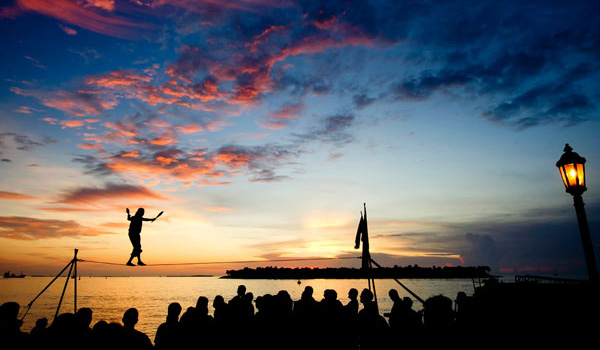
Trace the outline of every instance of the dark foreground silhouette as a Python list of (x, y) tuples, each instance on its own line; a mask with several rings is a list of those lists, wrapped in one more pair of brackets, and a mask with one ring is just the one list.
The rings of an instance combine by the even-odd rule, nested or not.
[[(92, 310), (84, 307), (75, 313), (64, 313), (57, 316), (49, 326), (45, 318), (39, 319), (30, 333), (20, 331), (21, 323), (18, 319), (19, 305), (13, 301), (0, 305), (0, 348), (5, 349), (144, 349), (309, 349), (379, 349), (420, 347), (425, 348), (443, 347), (480, 348), (486, 344), (505, 345), (515, 344), (540, 346), (563, 344), (572, 346), (589, 342), (598, 324), (597, 288), (553, 289), (521, 287), (521, 291), (491, 283), (470, 296), (460, 291), (454, 301), (444, 295), (437, 295), (426, 300), (421, 311), (413, 311), (411, 298), (402, 298), (394, 288), (388, 292), (394, 306), (385, 318), (380, 314), (371, 292), (365, 288), (360, 294), (353, 288), (348, 291), (349, 302), (344, 306), (333, 289), (326, 289), (321, 300), (317, 301), (310, 286), (305, 287), (300, 299), (294, 302), (286, 290), (256, 297), (242, 285), (238, 286), (237, 295), (227, 302), (218, 294), (213, 301), (214, 314), (208, 312), (208, 298), (202, 295), (198, 299), (196, 305), (185, 310), (177, 301), (168, 305), (166, 320), (155, 330), (154, 346), (147, 335), (135, 329), (139, 315), (135, 307), (124, 311), (122, 323), (98, 321), (91, 328)], [(565, 300), (557, 299), (555, 292), (567, 296), (578, 295), (585, 308), (565, 307)], [(531, 298), (538, 298), (547, 302), (543, 308)]]

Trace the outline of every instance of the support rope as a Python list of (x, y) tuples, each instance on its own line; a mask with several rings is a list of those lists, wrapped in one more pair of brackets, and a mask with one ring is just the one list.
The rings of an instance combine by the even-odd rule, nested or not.
[[(257, 263), (280, 262), (309, 261), (328, 260), (360, 259), (362, 257), (336, 257), (334, 258), (300, 258), (282, 259), (260, 260), (232, 261), (204, 262), (193, 262), (171, 263), (148, 264), (144, 266), (173, 266), (196, 265), (212, 265), (227, 264), (250, 263)], [(110, 265), (123, 266), (127, 265), (124, 263), (119, 263), (100, 261), (81, 259), (77, 259), (78, 262), (101, 264)]]

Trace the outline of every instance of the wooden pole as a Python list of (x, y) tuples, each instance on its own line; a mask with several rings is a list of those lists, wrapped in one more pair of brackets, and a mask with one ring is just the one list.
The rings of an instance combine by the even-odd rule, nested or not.
[(72, 271), (74, 263), (74, 261), (72, 260), (69, 265), (70, 265), (69, 271), (67, 274), (65, 283), (57, 308), (56, 313), (54, 318), (56, 318), (59, 313), (59, 312), (64, 296)]
[(77, 311), (77, 277), (78, 279), (77, 272), (77, 263), (78, 259), (77, 257), (78, 251), (78, 249), (74, 249), (74, 256), (73, 260), (74, 268), (74, 311), (75, 314)]

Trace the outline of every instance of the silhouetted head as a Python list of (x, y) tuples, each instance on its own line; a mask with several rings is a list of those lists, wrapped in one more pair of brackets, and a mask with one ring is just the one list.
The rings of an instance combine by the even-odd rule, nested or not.
[(82, 308), (76, 311), (76, 320), (79, 325), (85, 327), (89, 327), (90, 323), (91, 325), (93, 311), (89, 308)]
[(40, 328), (46, 328), (48, 324), (48, 320), (45, 316), (44, 318), (40, 318), (36, 320), (35, 327)]
[(136, 212), (135, 216), (143, 216), (145, 212), (144, 208), (138, 208), (138, 210)]
[(408, 297), (404, 297), (402, 300), (404, 305), (408, 309), (412, 308), (413, 302), (413, 300), (412, 299)]
[(213, 307), (216, 308), (226, 304), (223, 297), (224, 296), (218, 295), (216, 296), (215, 297), (213, 303)]
[(400, 300), (399, 294), (398, 293), (396, 289), (390, 289), (388, 293), (389, 296), (391, 300), (395, 302)]
[(108, 324), (106, 321), (102, 320), (100, 321), (99, 321), (93, 326), (93, 330), (95, 333), (99, 333), (104, 334), (108, 329)]
[(13, 302), (6, 302), (0, 306), (0, 327), (4, 328), (7, 327), (7, 328), (20, 327), (17, 319), (20, 307), (19, 303)]
[(373, 298), (373, 293), (369, 290), (364, 288), (360, 295), (360, 300), (362, 304), (371, 302)]
[(337, 293), (335, 290), (331, 289), (326, 289), (324, 292), (324, 299), (328, 300), (329, 301), (333, 301), (337, 299)]
[(51, 327), (53, 330), (61, 332), (62, 331), (69, 331), (73, 329), (75, 327), (76, 323), (76, 319), (75, 314), (71, 313), (63, 313), (54, 318)]
[(252, 302), (254, 299), (253, 293), (251, 292), (249, 292), (243, 295), (243, 300), (249, 303), (253, 303)]
[(246, 289), (245, 285), (239, 285), (237, 289), (237, 294), (238, 296), (242, 296), (246, 293)]
[(424, 324), (432, 326), (444, 326), (449, 325), (452, 321), (453, 314), (452, 303), (451, 299), (442, 295), (436, 295), (438, 296), (431, 297), (424, 302)]
[(137, 309), (135, 308), (129, 308), (124, 314), (122, 320), (124, 326), (127, 327), (133, 328), (136, 323), (137, 325), (139, 313)]
[(202, 314), (207, 314), (208, 312), (208, 302), (209, 304), (208, 298), (204, 296), (200, 296), (197, 301), (196, 306), (196, 310)]
[(182, 309), (181, 305), (177, 302), (172, 302), (174, 303), (169, 304), (168, 309), (168, 314), (167, 318), (173, 318), (177, 319), (179, 316), (182, 310)]
[(348, 298), (351, 300), (357, 300), (358, 294), (358, 290), (354, 288), (351, 288), (348, 293)]
[(457, 293), (456, 302), (459, 303), (460, 303), (466, 300), (467, 298), (467, 296), (465, 292), (461, 291)]

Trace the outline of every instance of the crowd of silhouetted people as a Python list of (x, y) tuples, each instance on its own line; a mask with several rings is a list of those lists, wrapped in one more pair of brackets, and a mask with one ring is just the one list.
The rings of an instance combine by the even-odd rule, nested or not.
[(39, 319), (29, 333), (20, 331), (22, 323), (18, 318), (20, 305), (14, 302), (7, 302), (0, 306), (0, 344), (2, 349), (128, 349), (240, 349), (358, 349), (362, 350), (404, 347), (429, 342), (432, 346), (438, 339), (448, 345), (449, 336), (460, 334), (461, 328), (468, 329), (470, 321), (469, 297), (462, 293), (458, 293), (454, 307), (451, 298), (440, 295), (427, 299), (423, 305), (423, 309), (417, 312), (412, 307), (412, 300), (407, 297), (401, 298), (395, 289), (388, 291), (394, 307), (389, 312), (381, 316), (371, 290), (365, 289), (360, 293), (355, 288), (349, 289), (347, 305), (342, 303), (333, 289), (326, 289), (320, 302), (314, 298), (312, 287), (306, 286), (300, 298), (294, 301), (286, 290), (255, 297), (241, 284), (237, 290), (237, 295), (227, 302), (220, 294), (213, 299), (213, 315), (209, 314), (209, 299), (203, 296), (199, 297), (195, 306), (188, 307), (185, 311), (177, 301), (168, 305), (166, 320), (157, 328), (153, 343), (148, 335), (135, 329), (139, 315), (135, 308), (128, 309), (123, 314), (122, 323), (99, 321), (92, 326), (92, 309), (82, 308), (75, 313), (63, 313), (57, 316), (49, 326), (46, 318)]

